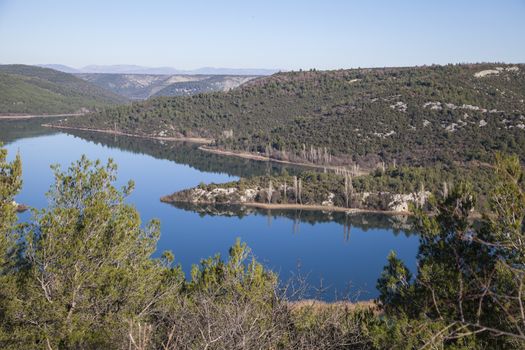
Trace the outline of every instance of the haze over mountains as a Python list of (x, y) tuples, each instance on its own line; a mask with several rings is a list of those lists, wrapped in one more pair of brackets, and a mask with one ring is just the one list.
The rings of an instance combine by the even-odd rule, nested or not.
[(116, 74), (138, 74), (161, 75), (247, 75), (254, 76), (271, 75), (281, 70), (278, 69), (244, 68), (227, 68), (205, 67), (192, 70), (182, 70), (170, 67), (149, 67), (134, 65), (90, 65), (80, 68), (75, 68), (59, 64), (41, 64), (37, 66), (52, 69), (67, 73), (93, 73)]
[(258, 75), (172, 74), (80, 73), (76, 69), (59, 65), (51, 65), (47, 67), (23, 65), (0, 65), (0, 115), (21, 114), (54, 114), (86, 112), (114, 104), (124, 104), (132, 100), (143, 100), (151, 97), (168, 96), (187, 96), (200, 93), (219, 91), (227, 91), (258, 77)]
[(270, 75), (278, 71), (269, 69), (247, 69), (206, 67), (193, 70), (181, 70), (169, 67), (147, 67), (135, 65), (89, 65), (78, 69), (58, 64), (39, 65), (39, 66), (71, 74), (91, 83), (132, 100), (143, 100), (151, 97), (166, 96), (183, 96), (216, 91), (227, 91), (257, 77)]
[(186, 96), (202, 93), (218, 91), (227, 91), (258, 77), (253, 75), (187, 75), (181, 74), (169, 75), (149, 74), (83, 73), (78, 73), (74, 75), (93, 84), (117, 94), (124, 96), (132, 100), (143, 100), (151, 97), (166, 96)]

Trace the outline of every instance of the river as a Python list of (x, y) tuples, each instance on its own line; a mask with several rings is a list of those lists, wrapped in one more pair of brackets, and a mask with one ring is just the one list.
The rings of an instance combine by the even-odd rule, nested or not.
[[(414, 273), (419, 237), (411, 231), (406, 217), (393, 217), (382, 215), (293, 211), (267, 211), (236, 207), (173, 205), (161, 203), (159, 197), (202, 183), (232, 181), (244, 176), (283, 172), (294, 173), (302, 171), (300, 168), (210, 154), (197, 149), (196, 145), (177, 142), (166, 142), (83, 132), (63, 132), (40, 127), (45, 121), (32, 119), (20, 121), (0, 121), (0, 139), (8, 150), (10, 160), (19, 151), (23, 162), (23, 190), (16, 198), (18, 202), (37, 208), (44, 208), (48, 204), (45, 195), (53, 181), (50, 164), (59, 164), (64, 168), (84, 154), (91, 159), (114, 159), (118, 166), (118, 184), (122, 185), (132, 178), (137, 188), (127, 200), (137, 208), (144, 222), (157, 217), (161, 222), (161, 234), (157, 254), (169, 249), (174, 253), (176, 261), (188, 275), (192, 264), (198, 264), (200, 260), (218, 253), (225, 256), (237, 237), (247, 243), (258, 260), (279, 274), (282, 282), (305, 280), (312, 287), (304, 297), (331, 300), (342, 298), (361, 300), (377, 297), (375, 285), (385, 263), (388, 253), (393, 249)], [(19, 215), (21, 220), (30, 220), (30, 212)]]

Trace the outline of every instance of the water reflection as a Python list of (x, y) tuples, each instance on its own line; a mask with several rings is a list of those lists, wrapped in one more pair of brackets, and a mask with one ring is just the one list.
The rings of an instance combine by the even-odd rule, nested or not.
[(59, 132), (55, 130), (41, 125), (57, 119), (55, 118), (43, 118), (37, 118), (21, 120), (0, 120), (0, 141), (4, 144), (8, 144), (20, 139), (55, 134)]
[(343, 235), (346, 241), (350, 240), (352, 228), (357, 228), (361, 231), (365, 232), (375, 229), (390, 229), (395, 236), (401, 234), (407, 237), (416, 234), (414, 227), (414, 218), (406, 215), (388, 215), (377, 213), (350, 213), (326, 211), (291, 209), (263, 209), (249, 206), (226, 204), (207, 204), (179, 202), (169, 204), (176, 208), (197, 213), (200, 217), (213, 216), (237, 217), (241, 219), (248, 216), (265, 216), (270, 227), (273, 219), (280, 218), (285, 218), (289, 219), (294, 223), (290, 232), (299, 234), (301, 223), (312, 225), (331, 222), (340, 224), (343, 229)]
[(59, 130), (41, 126), (57, 118), (35, 118), (24, 120), (0, 120), (0, 142), (8, 144), (20, 139), (63, 133), (71, 135), (96, 144), (134, 153), (151, 156), (157, 159), (169, 160), (179, 164), (187, 165), (204, 172), (227, 174), (231, 176), (246, 177), (269, 174), (297, 174), (305, 169), (303, 168), (271, 162), (265, 162), (219, 155), (201, 151), (196, 144), (184, 142), (171, 142), (133, 137), (112, 135), (101, 133), (77, 130)]
[(166, 141), (125, 136), (119, 136), (101, 133), (73, 130), (67, 130), (67, 133), (72, 135), (104, 146), (113, 147), (138, 154), (144, 154), (152, 156), (158, 159), (163, 159), (173, 161), (180, 164), (185, 164), (201, 171), (217, 173), (225, 173), (232, 176), (245, 177), (267, 174), (280, 174), (284, 173), (295, 174), (305, 170), (303, 168), (271, 162), (256, 161), (252, 160), (226, 156), (205, 152), (198, 149), (198, 145), (193, 143)]

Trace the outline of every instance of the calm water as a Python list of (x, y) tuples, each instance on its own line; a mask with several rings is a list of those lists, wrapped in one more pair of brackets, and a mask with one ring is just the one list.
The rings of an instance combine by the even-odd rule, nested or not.
[[(307, 275), (310, 284), (328, 288), (321, 298), (329, 300), (346, 293), (359, 299), (367, 299), (377, 296), (375, 285), (390, 250), (395, 250), (414, 272), (418, 241), (417, 236), (409, 233), (402, 218), (394, 218), (378, 215), (352, 215), (297, 211), (264, 211), (230, 207), (213, 207), (184, 205), (174, 206), (161, 203), (158, 198), (178, 190), (194, 186), (200, 183), (232, 181), (241, 176), (283, 172), (294, 173), (300, 169), (207, 154), (198, 150), (192, 145), (176, 143), (163, 144), (159, 142), (84, 133), (66, 134), (39, 128), (38, 123), (0, 122), (0, 141), (6, 142), (11, 158), (19, 150), (23, 160), (24, 182), (23, 190), (16, 199), (20, 202), (39, 208), (46, 206), (45, 194), (53, 180), (49, 164), (60, 164), (65, 167), (85, 153), (89, 158), (105, 160), (112, 157), (119, 166), (119, 183), (123, 184), (132, 178), (137, 188), (128, 200), (140, 211), (144, 223), (153, 218), (161, 219), (162, 234), (157, 251), (171, 250), (186, 272), (201, 259), (219, 252), (224, 256), (237, 237), (248, 243), (256, 257), (268, 267), (279, 273), (283, 281), (298, 275)], [(22, 214), (23, 219), (28, 219), (28, 214)]]

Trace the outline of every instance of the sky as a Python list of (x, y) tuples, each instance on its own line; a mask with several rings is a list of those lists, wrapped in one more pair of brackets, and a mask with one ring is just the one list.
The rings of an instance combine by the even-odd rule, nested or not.
[(83, 1), (61, 0), (0, 0), (0, 63), (47, 64), (63, 64), (78, 68), (87, 65), (132, 64), (146, 66), (167, 66), (182, 69), (193, 69), (201, 67), (262, 68), (290, 70), (317, 68), (328, 69), (478, 62), (525, 63), (525, 0), (293, 0), (143, 0), (95, 0)]

